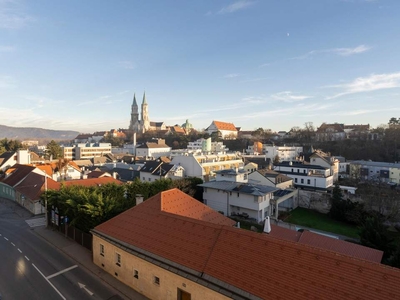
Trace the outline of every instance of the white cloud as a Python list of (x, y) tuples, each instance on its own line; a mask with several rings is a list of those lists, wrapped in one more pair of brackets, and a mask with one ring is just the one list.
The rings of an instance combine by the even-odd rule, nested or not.
[(238, 1), (231, 4), (222, 8), (222, 9), (218, 11), (219, 14), (223, 14), (232, 13), (237, 11), (242, 10), (254, 4), (254, 2), (253, 1), (241, 0), (242, 1)]
[(336, 54), (342, 56), (349, 56), (362, 53), (367, 51), (371, 49), (371, 47), (364, 45), (359, 45), (359, 46), (352, 48), (335, 48), (319, 50), (313, 50), (303, 55), (291, 58), (289, 59), (295, 59), (297, 60), (306, 59), (318, 54), (327, 53), (331, 53)]
[(133, 69), (135, 68), (135, 64), (131, 61), (119, 61), (118, 64), (125, 69)]
[(396, 73), (382, 74), (373, 74), (368, 77), (360, 77), (356, 79), (349, 83), (331, 86), (330, 87), (343, 89), (343, 91), (333, 96), (326, 98), (328, 99), (332, 99), (346, 95), (350, 94), (368, 92), (385, 89), (396, 88), (400, 87), (400, 72)]
[(24, 27), (28, 22), (33, 21), (33, 17), (26, 14), (23, 5), (21, 5), (20, 1), (16, 0), (0, 0), (0, 29), (18, 29)]
[(301, 101), (309, 98), (313, 98), (311, 96), (301, 95), (295, 95), (290, 91), (285, 91), (281, 92), (271, 95), (271, 98), (281, 101), (290, 103), (293, 102)]
[(227, 74), (222, 77), (227, 78), (233, 78), (238, 77), (241, 75), (237, 73), (229, 73), (231, 74)]

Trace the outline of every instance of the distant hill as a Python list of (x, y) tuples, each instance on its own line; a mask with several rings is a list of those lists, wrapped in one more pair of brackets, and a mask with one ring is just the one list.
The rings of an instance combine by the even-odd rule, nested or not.
[(23, 141), (22, 140), (34, 139), (32, 140), (73, 140), (80, 132), (74, 131), (52, 130), (40, 128), (22, 127), (12, 127), (0, 125), (0, 139), (4, 139), (4, 138)]

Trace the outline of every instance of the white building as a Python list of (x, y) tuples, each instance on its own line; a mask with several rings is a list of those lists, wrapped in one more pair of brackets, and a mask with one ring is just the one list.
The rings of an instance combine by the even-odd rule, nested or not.
[(158, 160), (156, 161), (146, 161), (144, 165), (140, 169), (140, 180), (144, 182), (153, 182), (160, 179), (179, 179), (184, 178), (185, 174), (184, 167), (166, 163)]
[(103, 156), (106, 154), (112, 154), (111, 150), (112, 148), (110, 143), (78, 143), (71, 146), (61, 146), (63, 153), (63, 158), (71, 160), (79, 160), (88, 159), (96, 157)]
[(374, 161), (350, 161), (350, 177), (353, 178), (362, 180), (373, 181), (390, 182), (400, 184), (400, 163), (372, 162)]
[(326, 191), (329, 188), (333, 186), (333, 174), (332, 176), (330, 168), (320, 166), (316, 165), (307, 164), (300, 162), (284, 161), (275, 166), (274, 170), (287, 176), (292, 178), (295, 187), (303, 189), (316, 190)]
[(202, 151), (200, 152), (205, 153), (222, 154), (227, 152), (230, 150), (222, 143), (224, 142), (212, 142), (211, 138), (206, 139), (202, 138), (193, 142), (189, 142), (187, 146), (187, 150), (190, 152), (197, 152)]
[(310, 157), (310, 163), (313, 165), (317, 165), (328, 168), (330, 169), (330, 173), (333, 177), (335, 182), (338, 180), (339, 176), (339, 160), (332, 156), (328, 155), (328, 154), (321, 151), (315, 151)]
[(217, 121), (213, 121), (210, 126), (206, 129), (207, 133), (211, 135), (212, 133), (217, 132), (218, 132), (221, 138), (224, 139), (236, 139), (238, 135), (238, 131), (234, 124), (233, 123), (229, 123)]
[(216, 171), (227, 169), (243, 168), (243, 161), (237, 154), (233, 153), (204, 155), (205, 154), (191, 153), (183, 153), (185, 154), (173, 156), (172, 159), (171, 164), (178, 165), (182, 166), (185, 170), (185, 176), (190, 177), (197, 177), (207, 181), (215, 179)]
[(140, 157), (153, 158), (155, 159), (164, 156), (168, 156), (168, 158), (171, 154), (171, 149), (172, 148), (167, 145), (166, 145), (164, 140), (160, 139), (155, 142), (147, 142), (141, 145), (136, 146), (136, 156)]
[(16, 151), (9, 151), (5, 152), (0, 155), (0, 171), (4, 171), (9, 168), (16, 164), (29, 164), (31, 163), (29, 150), (20, 149)]
[(273, 214), (273, 206), (270, 205), (270, 201), (274, 198), (274, 192), (279, 190), (278, 189), (262, 185), (255, 185), (229, 181), (214, 181), (201, 184), (199, 186), (203, 187), (203, 199), (205, 204), (217, 211), (221, 212), (226, 216), (237, 216), (247, 218), (253, 221), (262, 222), (264, 218)]
[(280, 161), (293, 160), (298, 160), (302, 155), (303, 151), (303, 147), (289, 146), (278, 146), (258, 143), (256, 142), (255, 144), (248, 146), (247, 153), (251, 155), (256, 155), (254, 154), (262, 155), (272, 160), (273, 161), (277, 155)]
[(223, 181), (242, 182), (247, 183), (248, 181), (248, 173), (246, 170), (242, 169), (227, 169), (223, 170), (215, 171), (216, 175), (216, 181)]

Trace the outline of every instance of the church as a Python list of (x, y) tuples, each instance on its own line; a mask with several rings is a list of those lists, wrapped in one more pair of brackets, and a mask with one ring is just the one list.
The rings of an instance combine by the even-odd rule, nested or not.
[(141, 107), (141, 114), (139, 119), (139, 114), (138, 107), (135, 94), (134, 93), (133, 103), (131, 107), (131, 118), (130, 122), (129, 129), (137, 133), (143, 133), (149, 130), (151, 130), (151, 124), (149, 119), (148, 106), (145, 93), (144, 93), (142, 102)]
[(193, 129), (192, 125), (186, 119), (186, 123), (182, 124), (182, 126), (177, 125), (171, 126), (166, 126), (164, 122), (151, 122), (149, 118), (148, 105), (145, 94), (144, 92), (141, 107), (141, 112), (139, 116), (139, 108), (137, 103), (135, 94), (134, 93), (133, 102), (131, 108), (131, 118), (129, 128), (129, 130), (138, 133), (144, 133), (148, 131), (165, 131), (167, 135), (169, 132), (177, 132), (187, 134)]

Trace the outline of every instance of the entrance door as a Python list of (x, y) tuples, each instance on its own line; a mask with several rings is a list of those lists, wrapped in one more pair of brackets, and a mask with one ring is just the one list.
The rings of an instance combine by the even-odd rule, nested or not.
[(191, 300), (191, 294), (188, 293), (178, 288), (178, 293), (177, 300)]

